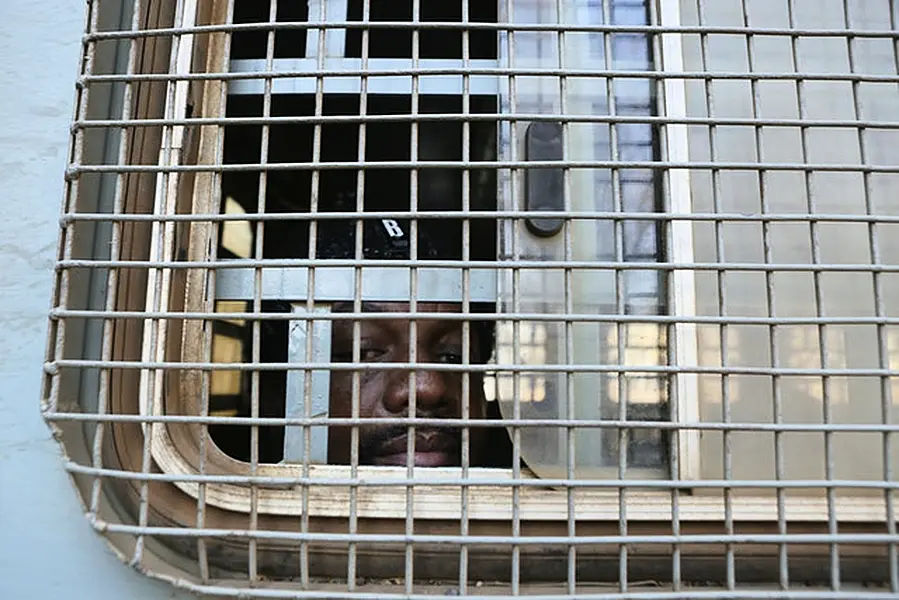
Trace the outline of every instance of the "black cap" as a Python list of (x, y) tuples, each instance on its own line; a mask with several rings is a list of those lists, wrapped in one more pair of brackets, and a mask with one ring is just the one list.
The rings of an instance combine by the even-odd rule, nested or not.
[[(379, 260), (409, 260), (411, 251), (411, 224), (409, 219), (370, 218), (363, 220), (363, 258)], [(457, 219), (418, 220), (417, 260), (461, 260), (461, 225)], [(356, 221), (352, 219), (320, 220), (318, 226), (317, 259), (355, 259)], [(491, 321), (473, 321), (472, 326), (478, 337), (478, 356), (483, 363), (488, 360), (493, 351), (495, 323)], [(488, 303), (470, 303), (471, 312), (495, 313), (495, 305)]]
[[(408, 260), (411, 256), (411, 224), (409, 219), (373, 218), (362, 220), (363, 242), (362, 256), (366, 259), (387, 260)], [(417, 260), (455, 259), (461, 259), (461, 240), (458, 221), (450, 219), (441, 220), (419, 221), (418, 233)], [(320, 221), (318, 227), (317, 258), (350, 259), (355, 258), (356, 223), (354, 219)], [(442, 234), (435, 235), (437, 228), (442, 226)]]

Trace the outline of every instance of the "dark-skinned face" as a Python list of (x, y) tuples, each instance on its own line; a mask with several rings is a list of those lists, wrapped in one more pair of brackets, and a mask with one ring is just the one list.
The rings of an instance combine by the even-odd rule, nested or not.
[[(485, 407), (482, 375), (478, 373), (469, 373), (469, 399), (462, 396), (463, 373), (430, 370), (426, 368), (415, 369), (414, 383), (416, 410), (418, 418), (454, 419), (462, 417), (464, 402), (468, 402), (470, 418), (483, 418)], [(358, 372), (360, 388), (358, 417), (363, 418), (409, 417), (411, 392), (408, 369), (371, 370), (363, 369)], [(360, 360), (364, 363), (410, 361), (410, 324), (407, 318), (360, 320)], [(463, 337), (461, 320), (416, 319), (415, 360), (421, 363), (459, 364), (463, 362)], [(359, 425), (359, 463), (365, 465), (407, 465), (407, 426), (399, 423)], [(415, 431), (415, 453), (413, 463), (417, 466), (459, 466), (461, 459), (461, 428), (416, 426)], [(330, 390), (330, 416), (335, 417), (352, 417), (353, 371), (332, 371)], [(333, 362), (350, 362), (353, 355), (353, 321), (337, 320), (333, 324), (332, 357)], [(351, 427), (330, 427), (329, 432), (329, 464), (349, 464), (351, 449)], [(482, 428), (470, 429), (470, 462), (476, 466), (482, 452)], [(362, 307), (365, 312), (409, 312), (409, 305), (402, 303), (366, 304)], [(418, 303), (418, 312), (460, 312), (459, 304)], [(470, 327), (469, 363), (475, 364), (486, 360), (474, 354), (479, 346), (476, 328)], [(337, 305), (333, 311), (352, 311), (352, 305)]]

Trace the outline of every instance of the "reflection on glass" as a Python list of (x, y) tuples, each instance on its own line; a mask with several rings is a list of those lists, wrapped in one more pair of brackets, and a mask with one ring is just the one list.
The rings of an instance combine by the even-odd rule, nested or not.
[[(615, 315), (656, 315), (666, 311), (662, 276), (657, 270), (637, 270), (524, 268), (500, 273), (502, 309), (508, 314), (529, 313), (591, 315), (598, 321), (564, 324), (564, 319), (535, 323), (512, 319), (498, 328), (496, 393), (505, 416), (514, 416), (517, 397), (522, 418), (547, 419), (668, 420), (667, 387), (663, 376), (639, 372), (639, 367), (666, 363), (664, 328), (648, 323), (616, 324)], [(657, 221), (631, 219), (567, 218), (564, 229), (554, 236), (539, 238), (530, 233), (521, 220), (506, 220), (501, 227), (500, 261), (535, 261), (654, 262), (660, 259), (661, 243)], [(641, 117), (654, 115), (654, 86), (648, 78), (609, 78), (598, 76), (519, 76), (500, 85), (502, 112), (508, 114), (576, 115)], [(653, 69), (649, 36), (637, 33), (518, 31), (500, 36), (501, 64), (515, 68), (638, 71)], [(641, 168), (579, 168), (567, 170), (565, 209), (579, 212), (655, 212), (659, 206), (655, 171)], [(664, 476), (666, 443), (660, 431), (649, 429), (619, 430), (611, 427), (574, 430), (574, 464), (579, 476), (610, 476), (619, 465), (619, 439), (628, 444), (624, 466), (632, 471), (649, 468)], [(654, 127), (643, 123), (569, 122), (564, 125), (565, 160), (651, 162), (657, 154)], [(628, 0), (579, 0), (561, 3), (561, 15), (555, 3), (522, 0), (512, 2), (513, 13), (503, 17), (515, 23), (644, 25), (649, 23), (647, 2)], [(542, 477), (566, 476), (569, 461), (567, 429), (544, 427), (521, 429), (522, 455), (529, 466)], [(514, 372), (502, 372), (502, 365), (624, 365), (628, 373), (520, 373), (516, 387)], [(522, 148), (528, 120), (500, 125), (500, 156), (505, 160), (527, 160)], [(521, 210), (525, 205), (522, 172), (499, 171), (501, 199), (506, 209)]]

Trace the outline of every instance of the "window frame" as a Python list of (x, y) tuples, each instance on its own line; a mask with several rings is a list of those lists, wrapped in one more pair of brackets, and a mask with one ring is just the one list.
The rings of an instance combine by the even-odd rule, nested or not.
[[(112, 422), (113, 443), (104, 461), (128, 471), (148, 473), (147, 457), (128, 439), (138, 439), (149, 430), (152, 457), (164, 475), (156, 483), (146, 484), (124, 477), (118, 482), (135, 501), (145, 484), (158, 492), (159, 503), (148, 506), (160, 523), (188, 523), (199, 501), (207, 505), (206, 523), (239, 524), (255, 502), (261, 525), (283, 531), (287, 517), (353, 518), (348, 502), (335, 502), (330, 490), (349, 495), (349, 487), (325, 487), (323, 496), (315, 497), (317, 479), (403, 479), (403, 469), (359, 467), (352, 478), (351, 467), (262, 465), (251, 475), (245, 463), (217, 459), (208, 447), (209, 459), (199, 472), (200, 440), (193, 435), (198, 426), (170, 421), (166, 423)], [(626, 497), (609, 482), (608, 490), (584, 490), (574, 498), (579, 520), (613, 523), (622, 520), (664, 525), (673, 519), (712, 527), (727, 519), (724, 498), (682, 494), (678, 491), (699, 483), (699, 429), (682, 430), (675, 426), (679, 471), (664, 491), (626, 490)], [(208, 282), (202, 270), (174, 270), (167, 284), (173, 293), (159, 295), (167, 303), (139, 302), (142, 272), (123, 270), (116, 283), (123, 310), (209, 312), (210, 294), (192, 294), (191, 290), (205, 290)], [(155, 173), (124, 174), (126, 206), (147, 207), (161, 195), (180, 212), (181, 202), (190, 197), (193, 210), (211, 195), (202, 191), (214, 189), (216, 173), (201, 171), (158, 184)], [(730, 499), (730, 518), (736, 521), (775, 523), (781, 518), (813, 525), (825, 524), (831, 509), (826, 498), (787, 498), (782, 512), (774, 497), (738, 496)], [(213, 101), (224, 86), (213, 80), (201, 80), (192, 84), (174, 85), (175, 106), (164, 102), (163, 86), (137, 83), (138, 114), (150, 118), (155, 112), (177, 119), (186, 117), (189, 97), (203, 118), (220, 118)], [(213, 152), (217, 125), (207, 125), (167, 133), (172, 147), (166, 148), (164, 131), (130, 137), (130, 148), (142, 157)], [(143, 414), (133, 404), (143, 386), (155, 386), (154, 394), (165, 394), (165, 413), (184, 405), (169, 405), (170, 395), (185, 392), (184, 384), (176, 385), (160, 370), (142, 374), (143, 385), (132, 372), (112, 374), (108, 393), (113, 414)], [(521, 492), (518, 520), (562, 524), (571, 519), (569, 501), (564, 491), (541, 489), (537, 479), (521, 478), (530, 482)], [(142, 360), (171, 361), (171, 347), (157, 343), (154, 356), (145, 354), (156, 318), (141, 322), (125, 319), (117, 320), (112, 338), (113, 360), (128, 360), (138, 348)], [(404, 484), (393, 483), (382, 488), (358, 486), (358, 519), (385, 519), (401, 526), (406, 513)], [(496, 522), (514, 519), (510, 487), (471, 494), (468, 521), (483, 521), (482, 531), (490, 531)], [(460, 506), (461, 489), (438, 487), (413, 507), (417, 521), (459, 521), (460, 509), (440, 510)], [(168, 248), (175, 249), (179, 239), (189, 238), (187, 260), (205, 260), (215, 226), (198, 221), (180, 229), (172, 221), (153, 223), (167, 230)], [(886, 520), (885, 504), (878, 498), (839, 498), (839, 521), (861, 526)], [(677, 408), (675, 423), (685, 427), (699, 422), (696, 374), (678, 373), (678, 390), (671, 400)], [(222, 49), (228, 34), (216, 33), (195, 53), (179, 54), (174, 62), (180, 69), (208, 68), (228, 53)], [(140, 258), (140, 249), (146, 247), (151, 256), (161, 251), (143, 223), (126, 223), (121, 226), (121, 258)], [(666, 170), (669, 210), (673, 213), (690, 212), (690, 183), (688, 170)], [(691, 270), (680, 270), (675, 278), (674, 294), (679, 316), (692, 317), (696, 302)], [(696, 324), (680, 322), (675, 351), (678, 366), (696, 365)], [(669, 161), (690, 160), (685, 123), (665, 126)], [(672, 257), (692, 257), (692, 223), (674, 220), (670, 225), (672, 233)], [(664, 79), (667, 117), (687, 118), (682, 81)], [(683, 69), (679, 33), (663, 33), (661, 38), (665, 71)], [(200, 9), (198, 23), (214, 22), (228, 2), (192, 0), (184, 5)], [(141, 58), (140, 73), (166, 68), (171, 60), (163, 45)], [(191, 335), (202, 328), (202, 321), (187, 320), (163, 334), (189, 341), (209, 338)], [(677, 4), (661, 0), (661, 25), (676, 26)], [(469, 478), (512, 479), (508, 470), (469, 470)], [(457, 479), (462, 469), (430, 470), (429, 477)], [(284, 485), (305, 480), (308, 487), (301, 489), (307, 509), (297, 503), (298, 490)], [(216, 482), (217, 476), (233, 476), (256, 486)], [(202, 306), (169, 302), (178, 298), (203, 298)], [(151, 400), (155, 416), (163, 415), (163, 401)], [(281, 504), (285, 512), (265, 510), (266, 503)], [(370, 489), (372, 496), (362, 507), (361, 497)], [(172, 483), (183, 495), (165, 488)], [(182, 18), (176, 27), (192, 26)], [(151, 269), (146, 274), (147, 279), (157, 274)]]
[[(700, 445), (698, 373), (681, 371), (674, 376), (675, 390), (671, 396), (673, 445), (678, 459), (671, 465), (677, 471), (665, 480), (673, 490), (703, 487)], [(312, 486), (314, 478), (349, 480), (354, 478), (349, 466), (260, 463), (253, 474), (249, 464), (232, 458), (207, 442), (205, 472), (215, 475), (253, 476), (274, 481), (308, 478)], [(671, 275), (670, 314), (686, 318), (673, 326), (675, 342), (668, 363), (689, 369), (699, 367), (696, 328), (695, 276), (692, 270), (678, 269)], [(164, 471), (176, 476), (199, 471), (200, 427), (172, 424), (152, 428), (152, 456)], [(152, 306), (148, 299), (147, 310), (166, 311), (211, 312), (210, 302), (214, 302), (215, 268), (186, 270), (183, 293), (160, 294), (160, 303)], [(200, 107), (199, 117), (223, 118), (224, 101), (213, 107), (215, 93), (226, 95), (220, 82), (202, 81), (189, 93), (190, 81), (180, 80), (174, 84), (174, 101), (167, 104), (167, 114), (178, 120), (186, 117), (189, 94), (195, 96), (193, 105)], [(171, 382), (163, 381), (163, 371), (157, 371), (156, 389), (166, 389), (164, 402), (158, 391), (152, 403), (154, 414), (208, 414), (195, 400), (203, 395), (195, 378), (183, 377), (176, 393)], [(662, 185), (666, 211), (675, 214), (692, 213), (690, 171), (685, 169), (666, 169)], [(673, 263), (690, 263), (693, 259), (693, 222), (672, 219), (667, 251)], [(670, 123), (661, 128), (663, 153), (671, 163), (688, 163), (690, 154), (686, 123)], [(685, 80), (668, 78), (657, 82), (667, 118), (687, 120)], [(655, 52), (661, 63), (661, 70), (677, 72), (684, 69), (681, 34), (663, 33), (657, 36)], [(191, 223), (190, 241), (181, 248), (190, 261), (208, 260), (210, 240), (215, 240), (218, 223)], [(250, 490), (239, 485), (219, 489), (207, 486), (206, 501), (230, 510), (250, 512)], [(193, 180), (191, 213), (200, 215), (210, 211), (215, 193), (207, 191), (218, 185), (216, 173), (199, 172)], [(270, 501), (272, 514), (295, 514), (290, 505), (294, 492), (275, 482), (274, 488), (258, 492), (259, 512), (266, 512)], [(776, 508), (770, 497), (734, 497), (735, 512), (776, 521)], [(563, 491), (556, 491), (549, 505), (522, 512), (521, 519), (543, 520), (548, 513), (565, 520), (567, 500)], [(210, 141), (220, 135), (215, 125), (200, 128), (196, 164), (214, 164), (218, 157), (203, 153), (220, 152)], [(466, 476), (457, 468), (439, 473), (430, 469), (427, 475), (439, 477), (503, 479), (511, 470), (471, 468)], [(675, 28), (680, 25), (680, 6), (673, 0), (661, 0), (657, 6), (660, 26)], [(186, 321), (181, 339), (184, 346), (201, 339), (200, 346), (209, 352), (208, 334), (202, 334), (202, 321)], [(192, 34), (182, 36), (191, 42), (183, 45), (173, 60), (178, 75), (191, 73)], [(166, 164), (176, 164), (183, 153), (182, 142), (190, 137), (186, 126), (173, 126), (169, 135), (173, 139), (171, 160)], [(654, 490), (627, 493), (629, 497), (645, 498), (649, 507), (671, 499), (667, 486)], [(392, 479), (398, 475), (380, 467), (358, 466), (355, 476), (369, 480)], [(204, 72), (226, 72), (227, 52), (222, 48), (209, 53)], [(618, 501), (603, 490), (594, 496), (587, 491), (584, 502), (607, 504), (598, 514), (613, 514), (608, 510)], [(173, 207), (176, 202), (168, 196), (184, 199), (183, 189), (169, 183), (167, 192), (157, 186), (157, 205), (166, 201)], [(804, 508), (818, 507), (807, 513), (797, 507), (798, 514), (818, 514), (821, 521), (826, 520), (827, 508), (813, 499), (803, 498)], [(874, 502), (849, 520), (886, 513)], [(359, 516), (377, 517), (387, 503), (374, 498), (371, 506), (377, 507)], [(198, 485), (180, 482), (175, 485), (195, 498), (199, 498)], [(667, 520), (669, 509), (646, 512), (646, 520)], [(484, 511), (483, 519), (506, 519), (510, 510)], [(179, 27), (189, 28), (195, 25), (191, 11), (186, 9)], [(457, 496), (441, 488), (432, 492), (443, 503)], [(710, 519), (716, 512), (704, 497), (695, 507), (704, 507)], [(156, 356), (143, 358), (161, 360), (169, 347), (157, 343)], [(415, 518), (448, 518), (439, 511), (430, 516), (427, 511)], [(230, 0), (209, 0), (220, 11)], [(151, 332), (144, 330), (144, 351), (150, 344)], [(538, 479), (526, 469), (521, 474), (522, 479)], [(681, 510), (692, 501), (690, 496), (680, 499)], [(327, 45), (335, 44), (331, 35), (325, 35)], [(195, 350), (178, 350), (179, 358)], [(203, 230), (197, 244), (193, 240), (198, 230)], [(317, 35), (320, 30), (310, 28), (308, 36)], [(204, 0), (190, 0), (193, 7)], [(328, 59), (316, 58), (320, 66)], [(629, 518), (640, 519), (628, 510)], [(178, 235), (173, 231), (169, 235), (172, 240)], [(330, 512), (322, 506), (322, 516)], [(452, 513), (461, 516), (461, 508)], [(162, 258), (172, 260), (173, 254)], [(184, 306), (178, 303), (186, 297)]]
[[(152, 444), (152, 456), (166, 472), (184, 473), (186, 469), (199, 470), (200, 427), (171, 426), (154, 428)], [(203, 397), (202, 386), (209, 383), (199, 383), (195, 377), (183, 377), (177, 392), (167, 391), (164, 402), (152, 387), (162, 390), (169, 386), (158, 380), (153, 387), (142, 381), (142, 403), (154, 406), (154, 415), (169, 414), (208, 414), (205, 407), (199, 406), (196, 399)], [(185, 294), (161, 295), (153, 307), (148, 299), (147, 309), (160, 311), (175, 309), (190, 312), (211, 312), (209, 296), (214, 296), (208, 289), (215, 289), (216, 270), (189, 269), (186, 276)], [(698, 429), (677, 430), (671, 429), (679, 459), (670, 462), (677, 471), (670, 480), (693, 480), (699, 477)], [(698, 395), (695, 391), (696, 373), (678, 373), (675, 377), (677, 389), (671, 398), (673, 421), (682, 425), (698, 421)], [(206, 444), (206, 471), (218, 474), (235, 473), (250, 476), (249, 464), (229, 457), (213, 444)], [(201, 339), (200, 348), (208, 346), (207, 334), (203, 334), (201, 322), (187, 321), (181, 338), (183, 346), (177, 354), (181, 357), (188, 355), (187, 362), (211, 360), (190, 346)], [(681, 270), (674, 273), (673, 313), (692, 316), (695, 304), (684, 304), (684, 299), (691, 301), (692, 272)], [(187, 243), (179, 250), (192, 261), (208, 260), (208, 244), (217, 237), (217, 224), (191, 224), (192, 229), (206, 229), (197, 242)], [(689, 212), (689, 173), (682, 170), (668, 173), (668, 177), (678, 180), (679, 188), (672, 182), (663, 184), (663, 188), (671, 187), (671, 212)], [(670, 364), (695, 365), (696, 343), (694, 325), (679, 323), (675, 326), (677, 343), (676, 357), (686, 356), (688, 360)], [(666, 110), (685, 116), (684, 82), (669, 79), (655, 85), (663, 85)], [(215, 174), (197, 173), (192, 206), (181, 208), (195, 214), (204, 214), (212, 210), (212, 205), (204, 202), (198, 196), (217, 184)], [(224, 103), (214, 106), (207, 104), (208, 94), (216, 86), (214, 80), (195, 87), (193, 105), (200, 108), (199, 117), (222, 118)], [(674, 222), (672, 228), (680, 225), (683, 242), (675, 242), (669, 250), (675, 262), (689, 262), (692, 257), (692, 231), (690, 222)], [(676, 130), (668, 132), (666, 138), (676, 143), (667, 142), (669, 160), (686, 162), (688, 156), (686, 126), (675, 125)], [(165, 111), (177, 119), (186, 116), (189, 81), (179, 80), (175, 85), (174, 101), (170, 98)], [(261, 463), (254, 474), (267, 477), (299, 477), (304, 471), (302, 465)], [(220, 134), (201, 127), (196, 164), (215, 164), (221, 157), (210, 156), (211, 152), (221, 152), (204, 140), (204, 135), (214, 137)], [(654, 51), (661, 56), (667, 57), (666, 52), (677, 52), (674, 64), (668, 65), (666, 57), (664, 68), (675, 71), (682, 62), (679, 35), (663, 34), (663, 43), (667, 47)], [(192, 49), (192, 41), (180, 48), (173, 60), (179, 75), (189, 73), (193, 66), (188, 58)], [(203, 72), (227, 72), (227, 52), (211, 52)], [(671, 1), (661, 3), (668, 10), (658, 16), (662, 26), (675, 26), (678, 19), (677, 6)], [(186, 138), (185, 126), (174, 126), (170, 135), (175, 142), (170, 164), (176, 164), (181, 154), (178, 141)], [(338, 466), (323, 470), (321, 465), (310, 465), (317, 467), (314, 472), (328, 472), (345, 477), (350, 473)], [(381, 469), (360, 466), (360, 475), (378, 478)], [(178, 27), (190, 28), (194, 25), (190, 11), (186, 11)], [(164, 205), (166, 195), (161, 185), (157, 190), (157, 206)], [(632, 476), (641, 479), (656, 479), (642, 474), (643, 469), (634, 467)], [(332, 35), (325, 33), (329, 53), (336, 42)], [(157, 343), (155, 360), (160, 360), (166, 350)], [(313, 32), (318, 36), (319, 30), (310, 28), (307, 40), (307, 57)], [(306, 61), (315, 60), (322, 69), (329, 58), (300, 59)], [(239, 504), (249, 511), (249, 500), (246, 494), (239, 494), (244, 498)], [(145, 352), (153, 336), (147, 329), (145, 335)], [(556, 499), (562, 506), (566, 501), (563, 493)], [(609, 479), (615, 478), (615, 468), (609, 468)], [(667, 496), (668, 492), (660, 491), (655, 496)], [(172, 401), (172, 393), (178, 394), (178, 400)], [(525, 469), (523, 476), (534, 477)], [(156, 395), (152, 402), (145, 395)], [(236, 500), (225, 503), (231, 506), (237, 504)], [(187, 300), (182, 306), (179, 301), (186, 296)], [(179, 201), (168, 199), (170, 206)], [(170, 194), (177, 194), (169, 184)], [(293, 71), (292, 63), (285, 66)], [(183, 193), (177, 197), (183, 199)]]

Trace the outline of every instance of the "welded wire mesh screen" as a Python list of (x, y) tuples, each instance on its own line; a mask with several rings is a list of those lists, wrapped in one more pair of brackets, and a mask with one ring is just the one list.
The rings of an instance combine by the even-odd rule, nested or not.
[(899, 539), (896, 522), (899, 320), (899, 88), (898, 5), (888, 0), (562, 0), (436, 1), (422, 0), (145, 0), (88, 4), (42, 408), (61, 440), (90, 521), (133, 566), (198, 592), (228, 597), (422, 598), (442, 595), (625, 598), (882, 598), (899, 596)]

